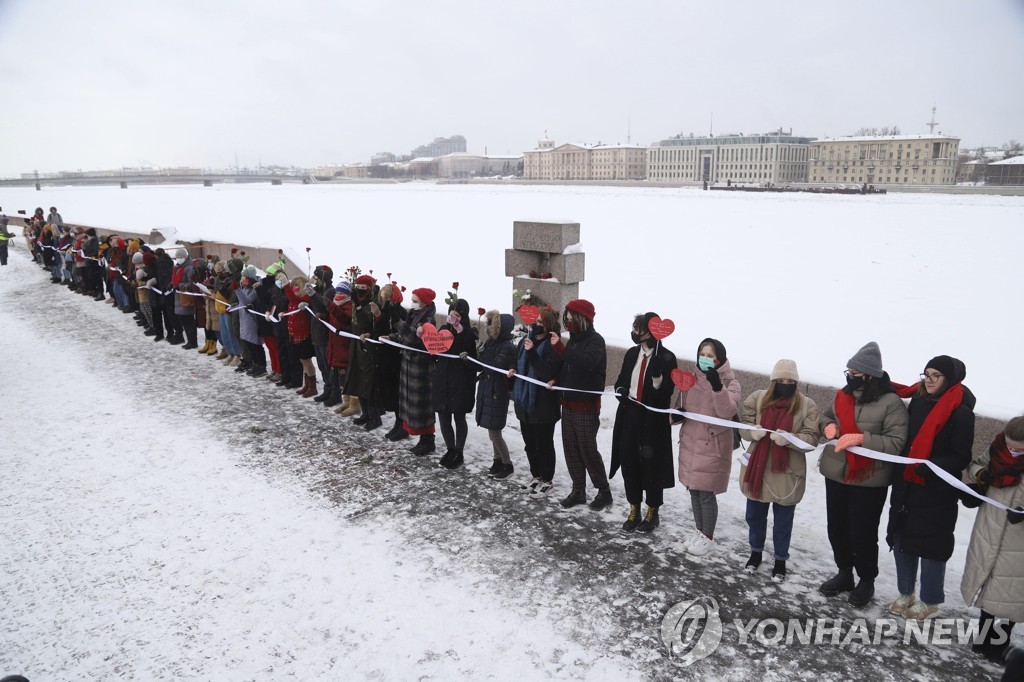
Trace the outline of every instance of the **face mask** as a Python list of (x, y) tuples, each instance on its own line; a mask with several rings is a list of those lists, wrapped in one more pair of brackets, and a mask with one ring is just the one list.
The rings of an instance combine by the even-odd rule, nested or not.
[(274, 282), (279, 289), (283, 289), (284, 287), (284, 282), (280, 280), (278, 280)]
[(453, 327), (459, 324), (460, 320), (459, 316), (455, 313), (449, 313), (446, 322)]
[(424, 307), (422, 303), (417, 301), (413, 301), (412, 304), (412, 309), (416, 311), (422, 310)]
[(180, 258), (179, 258), (174, 261), (177, 266), (180, 266), (184, 264), (185, 260), (186, 259)]
[(345, 302), (346, 298), (347, 297), (341, 296), (336, 296), (335, 295), (334, 300), (335, 305), (341, 305)]
[(533, 339), (542, 339), (546, 336), (546, 332), (543, 326), (535, 324), (530, 328), (530, 332), (529, 336)]
[(636, 332), (631, 332), (630, 338), (632, 342), (636, 345), (638, 345), (642, 343), (641, 335)]
[(356, 288), (354, 294), (356, 299), (362, 299), (366, 298), (369, 293), (369, 290), (361, 289)]
[(775, 387), (775, 396), (779, 398), (789, 398), (795, 395), (797, 384), (784, 384), (778, 383)]
[(716, 363), (715, 359), (703, 356), (698, 357), (698, 366), (700, 370), (705, 372), (710, 370), (714, 368)]
[(864, 387), (866, 382), (865, 377), (859, 376), (854, 376), (850, 375), (852, 376), (847, 376), (847, 387), (851, 390), (858, 390)]

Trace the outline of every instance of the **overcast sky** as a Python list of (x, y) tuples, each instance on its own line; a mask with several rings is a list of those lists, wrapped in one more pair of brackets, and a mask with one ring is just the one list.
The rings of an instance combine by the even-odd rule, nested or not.
[(819, 137), (849, 134), (862, 127), (899, 126), (904, 133), (925, 133), (934, 103), (941, 131), (961, 137), (966, 147), (1024, 139), (1024, 2), (1020, 0), (863, 0), (856, 2), (521, 0), (515, 2), (394, 0), (0, 0), (0, 81), (6, 93), (0, 120), (0, 177), (23, 172), (107, 168), (138, 165), (222, 167), (257, 163), (307, 166), (362, 161), (378, 150), (403, 154), (437, 136), (465, 134), (470, 152), (515, 153), (532, 148), (545, 131), (557, 142), (631, 142), (648, 144), (680, 132), (707, 133), (713, 112), (715, 133), (792, 129), (794, 134)]

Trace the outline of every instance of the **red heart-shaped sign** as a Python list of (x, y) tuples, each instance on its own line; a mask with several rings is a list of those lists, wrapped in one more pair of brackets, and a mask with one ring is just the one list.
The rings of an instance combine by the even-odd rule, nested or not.
[(538, 307), (533, 305), (522, 305), (519, 309), (519, 316), (526, 325), (532, 325), (539, 317), (540, 311)]
[(427, 323), (422, 326), (422, 333), (421, 340), (426, 350), (431, 354), (437, 354), (446, 352), (452, 345), (454, 338), (452, 333), (446, 329), (438, 330), (432, 323)]
[(685, 392), (692, 388), (696, 385), (696, 376), (691, 372), (685, 372), (675, 368), (670, 375), (672, 381), (681, 392)]
[(651, 318), (648, 324), (649, 331), (654, 338), (658, 340), (662, 340), (673, 333), (675, 329), (674, 321), (667, 319), (663, 319), (656, 316)]

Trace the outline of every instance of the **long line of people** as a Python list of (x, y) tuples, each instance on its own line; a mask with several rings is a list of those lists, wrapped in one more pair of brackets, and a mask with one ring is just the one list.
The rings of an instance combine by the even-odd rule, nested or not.
[[(140, 241), (64, 226), (55, 209), (44, 219), (39, 208), (24, 232), (36, 261), (51, 273), (51, 281), (134, 313), (146, 336), (214, 357), (238, 373), (265, 379), (335, 411), (366, 431), (380, 429), (388, 412), (395, 420), (383, 438), (393, 442), (416, 437), (411, 453), (422, 457), (436, 450), (435, 427), (439, 422), (446, 453), (437, 462), (449, 470), (463, 466), (469, 414), (487, 431), (494, 454), (488, 477), (506, 480), (515, 469), (503, 432), (511, 408), (519, 423), (531, 477), (519, 489), (537, 501), (555, 493), (555, 426), (561, 421), (562, 454), (573, 486), (560, 503), (566, 509), (587, 503), (587, 477), (597, 492), (588, 506), (596, 511), (613, 504), (609, 479), (621, 470), (628, 507), (622, 531), (650, 533), (660, 526), (664, 492), (678, 481), (689, 490), (693, 522), (684, 549), (697, 558), (716, 548), (717, 496), (728, 491), (734, 452), (745, 443), (738, 479), (746, 506), (750, 555), (743, 569), (756, 574), (764, 558), (769, 510), (773, 515), (771, 581), (785, 581), (795, 513), (807, 485), (807, 451), (826, 441), (818, 466), (825, 480), (827, 529), (837, 573), (819, 587), (825, 596), (845, 594), (850, 605), (863, 608), (873, 597), (878, 567), (878, 533), (885, 501), (891, 501), (885, 540), (893, 552), (899, 594), (887, 607), (892, 613), (923, 622), (936, 616), (944, 600), (945, 565), (952, 555), (959, 505), (976, 506), (976, 499), (957, 491), (923, 465), (893, 464), (853, 453), (852, 446), (929, 461), (1012, 509), (1008, 513), (986, 503), (978, 510), (960, 590), (966, 603), (980, 608), (985, 632), (974, 648), (992, 659), (1001, 657), (1014, 623), (1024, 620), (1024, 515), (1013, 510), (1024, 506), (1024, 416), (1010, 420), (986, 452), (973, 455), (975, 397), (964, 384), (967, 369), (962, 361), (942, 354), (926, 362), (919, 381), (903, 386), (889, 379), (877, 343), (867, 343), (846, 362), (845, 385), (822, 410), (800, 390), (797, 362), (781, 358), (771, 370), (769, 386), (744, 398), (721, 340), (704, 338), (693, 357), (692, 384), (674, 382), (678, 359), (651, 330), (654, 312), (635, 316), (628, 348), (613, 386), (618, 401), (608, 471), (597, 445), (607, 360), (604, 338), (594, 329), (595, 306), (582, 298), (569, 302), (561, 315), (546, 306), (516, 337), (513, 315), (479, 309), (480, 324), (474, 328), (468, 303), (454, 282), (440, 329), (451, 334), (454, 360), (425, 353), (424, 332), (437, 321), (436, 292), (426, 287), (413, 289), (405, 309), (405, 288), (350, 268), (336, 285), (331, 267), (318, 265), (309, 276), (287, 277), (283, 258), (260, 273), (237, 248), (227, 260), (190, 258), (186, 247), (152, 249)], [(744, 429), (664, 413), (669, 408), (744, 423)], [(681, 423), (674, 453), (671, 426)], [(203, 329), (205, 344), (199, 347), (197, 329)]]

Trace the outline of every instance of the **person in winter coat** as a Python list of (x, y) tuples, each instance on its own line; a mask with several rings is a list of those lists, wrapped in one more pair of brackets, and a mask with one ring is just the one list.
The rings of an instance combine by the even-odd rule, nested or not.
[[(554, 430), (561, 416), (561, 410), (558, 392), (548, 390), (534, 383), (523, 380), (515, 380), (512, 393), (516, 417), (520, 423), (520, 428), (533, 481), (522, 486), (524, 492), (537, 500), (553, 493), (553, 481), (556, 465), (556, 452), (554, 442)], [(550, 346), (551, 334), (560, 335), (561, 329), (557, 313), (549, 308), (542, 308), (538, 318), (530, 328), (526, 337), (521, 340), (516, 352), (515, 366), (509, 373), (509, 379), (518, 375), (546, 383), (553, 381), (557, 376), (543, 359)]]
[(302, 390), (296, 392), (300, 397), (307, 398), (314, 397), (317, 393), (316, 376), (313, 360), (315, 353), (311, 339), (311, 317), (305, 310), (309, 307), (309, 300), (315, 293), (315, 288), (305, 277), (300, 275), (292, 279), (290, 286), (283, 287), (289, 301), (288, 312), (293, 314), (288, 316), (287, 321), (289, 339), (293, 350), (301, 363), (304, 377), (304, 384)]
[[(434, 451), (435, 414), (432, 408), (431, 378), (432, 360), (427, 354), (403, 349), (399, 383), (399, 413), (403, 421), (403, 427), (410, 436), (419, 436), (418, 443), (411, 449), (412, 455), (423, 456)], [(436, 293), (428, 288), (419, 288), (414, 290), (411, 298), (412, 308), (406, 320), (396, 323), (390, 340), (418, 349), (425, 349), (421, 340), (424, 324), (433, 324), (436, 312), (434, 301)]]
[(83, 280), (85, 284), (84, 293), (93, 296), (94, 300), (101, 301), (105, 300), (103, 289), (102, 273), (98, 259), (100, 254), (98, 237), (94, 228), (88, 228), (85, 232), (85, 238), (81, 247), (83, 258)]
[[(384, 412), (393, 412), (395, 416), (395, 424), (385, 437), (389, 441), (395, 442), (410, 437), (403, 427), (399, 412), (399, 385), (402, 357), (400, 350), (384, 343), (374, 348), (376, 361), (373, 374), (372, 403), (381, 417)], [(386, 338), (395, 332), (397, 324), (405, 320), (408, 313), (402, 305), (404, 298), (401, 288), (397, 284), (390, 282), (380, 288), (375, 306), (371, 305), (370, 309), (374, 316), (372, 335), (375, 339)]]
[(583, 391), (603, 391), (607, 362), (606, 345), (603, 337), (594, 329), (593, 322), (596, 312), (592, 303), (584, 299), (576, 299), (567, 303), (563, 316), (564, 325), (570, 336), (569, 343), (563, 343), (561, 337), (553, 333), (549, 336), (550, 342), (542, 357), (548, 366), (544, 373), (557, 377), (548, 383), (556, 384), (567, 390), (561, 393), (563, 452), (572, 483), (572, 490), (560, 503), (565, 509), (586, 503), (586, 478), (588, 474), (598, 493), (589, 506), (592, 510), (600, 510), (613, 504), (603, 460), (597, 446), (597, 436), (600, 426), (601, 396)]
[[(171, 282), (174, 266), (174, 262), (164, 249), (159, 248), (154, 252), (155, 264), (152, 272), (147, 273), (152, 277), (147, 284), (153, 290), (150, 298), (155, 317), (159, 315), (163, 320), (163, 328), (165, 329), (167, 342), (173, 345), (184, 343), (183, 330), (177, 317), (174, 313), (174, 291)], [(162, 335), (158, 335), (154, 340), (160, 340)]]
[(223, 261), (217, 261), (214, 266), (213, 284), (211, 288), (214, 292), (214, 314), (218, 315), (219, 325), (218, 334), (222, 347), (222, 351), (216, 359), (222, 361), (225, 366), (236, 365), (235, 358), (240, 356), (239, 341), (233, 332), (231, 323), (232, 313), (228, 312), (230, 305), (230, 300), (233, 294), (232, 280), (228, 271), (227, 264)]
[[(610, 479), (621, 466), (626, 496), (630, 507), (628, 516), (622, 527), (622, 531), (650, 533), (660, 524), (659, 510), (663, 503), (664, 489), (674, 487), (675, 479), (671, 438), (671, 423), (660, 413), (646, 409), (644, 405), (659, 409), (668, 409), (675, 389), (669, 375), (677, 366), (676, 356), (651, 335), (649, 323), (658, 314), (650, 312), (634, 318), (631, 335), (634, 346), (627, 350), (614, 388), (619, 400), (612, 437)], [(641, 506), (646, 496), (647, 512), (641, 518)]]
[[(334, 407), (342, 403), (341, 392), (346, 380), (346, 374), (350, 359), (351, 339), (336, 333), (329, 335), (326, 351), (327, 364), (330, 368), (325, 392), (326, 398), (321, 402), (327, 407)], [(330, 306), (326, 313), (327, 322), (339, 332), (351, 332), (352, 309), (351, 286), (347, 280), (343, 280), (334, 289), (334, 295)]]
[[(828, 534), (838, 573), (818, 588), (827, 597), (850, 591), (848, 602), (857, 607), (865, 606), (874, 595), (874, 580), (878, 573), (878, 525), (892, 477), (893, 464), (846, 451), (850, 446), (862, 446), (867, 449), (894, 455), (901, 453), (907, 438), (908, 412), (883, 368), (880, 350), (876, 342), (868, 342), (847, 363), (847, 385), (837, 392), (833, 404), (825, 407), (822, 414), (822, 429), (827, 440), (838, 439), (834, 444), (826, 445), (819, 460), (819, 470), (826, 479), (826, 506)], [(855, 569), (859, 580), (855, 586), (853, 575)]]
[(507, 421), (510, 396), (508, 372), (513, 366), (515, 355), (515, 348), (511, 340), (515, 320), (511, 315), (501, 314), (495, 309), (486, 313), (484, 323), (486, 339), (480, 353), (479, 359), (482, 363), (503, 370), (501, 374), (473, 365), (479, 370), (476, 401), (476, 424), (487, 430), (492, 446), (494, 457), (488, 476), (501, 480), (509, 477), (515, 471), (502, 433)]
[[(466, 361), (454, 363), (451, 359), (434, 357), (431, 381), (433, 409), (437, 414), (441, 432), (446, 446), (446, 452), (438, 464), (446, 469), (456, 469), (464, 463), (463, 450), (468, 434), (467, 414), (473, 410), (475, 401), (476, 365)], [(450, 301), (447, 319), (441, 329), (451, 332), (454, 338), (448, 354), (476, 358), (477, 334), (470, 321), (468, 301), (458, 298)]]
[(770, 375), (770, 383), (767, 389), (754, 392), (744, 400), (740, 414), (741, 422), (761, 427), (740, 431), (741, 437), (750, 442), (739, 473), (740, 491), (747, 497), (746, 516), (751, 554), (744, 568), (749, 572), (755, 572), (761, 564), (767, 533), (768, 509), (774, 512), (773, 534), (774, 564), (771, 575), (774, 582), (784, 582), (796, 506), (804, 496), (806, 481), (806, 450), (800, 448), (779, 433), (768, 433), (766, 429), (790, 434), (810, 447), (816, 446), (820, 438), (819, 413), (816, 403), (799, 391), (799, 377), (796, 362), (783, 358), (776, 363)]
[(327, 360), (327, 348), (330, 332), (320, 321), (327, 319), (328, 310), (335, 296), (335, 287), (333, 281), (333, 269), (326, 265), (320, 265), (315, 268), (310, 282), (314, 290), (308, 303), (313, 317), (310, 329), (310, 336), (314, 349), (314, 357), (323, 379), (324, 387), (323, 393), (315, 398), (316, 402), (323, 404), (329, 397), (329, 377), (332, 370)]
[[(1024, 415), (1011, 419), (994, 439), (987, 451), (975, 457), (968, 467), (965, 479), (978, 486), (987, 497), (1008, 507), (1007, 512), (985, 502), (978, 509), (972, 532), (961, 584), (961, 593), (965, 604), (981, 608), (980, 636), (973, 646), (974, 650), (995, 661), (1001, 660), (1009, 642), (1011, 632), (1015, 624), (1024, 620), (1024, 506)], [(997, 622), (997, 617), (1007, 622)]]
[[(895, 560), (899, 597), (889, 605), (889, 612), (919, 621), (935, 617), (944, 598), (944, 579), (946, 563), (952, 554), (955, 542), (954, 533), (958, 514), (959, 498), (957, 490), (941, 479), (926, 465), (895, 465), (891, 495), (887, 539)], [(974, 433), (974, 396), (962, 383), (966, 375), (966, 368), (960, 360), (942, 354), (927, 362), (920, 383), (908, 388), (906, 392), (913, 393), (908, 409), (908, 434), (901, 456), (928, 460), (959, 479), (970, 462)], [(921, 598), (914, 597), (920, 565)]]
[(198, 348), (197, 335), (193, 305), (193, 297), (182, 292), (190, 292), (192, 288), (193, 264), (189, 262), (187, 250), (183, 247), (179, 247), (175, 253), (174, 267), (172, 271), (171, 284), (174, 291), (174, 313), (188, 342), (182, 348), (186, 350)]
[[(684, 546), (687, 552), (696, 556), (703, 556), (714, 547), (714, 533), (717, 525), (718, 507), (716, 496), (727, 491), (731, 470), (731, 461), (735, 443), (733, 429), (692, 420), (684, 420), (679, 435), (678, 479), (689, 491), (695, 527)], [(741, 399), (741, 388), (729, 364), (724, 345), (716, 339), (706, 338), (698, 345), (696, 384), (687, 391), (678, 393), (673, 405), (675, 409), (726, 419), (733, 419), (737, 414)]]
[(14, 238), (14, 234), (8, 231), (8, 220), (6, 216), (0, 216), (0, 265), (4, 266), (7, 265), (9, 244), (10, 240)]
[(371, 422), (375, 423), (381, 418), (372, 396), (376, 366), (376, 344), (368, 343), (364, 339), (373, 335), (375, 291), (376, 281), (372, 276), (363, 274), (356, 278), (352, 286), (352, 332), (360, 336), (360, 340), (353, 342), (350, 366), (344, 391), (348, 399), (347, 406), (339, 412), (344, 417), (356, 417), (354, 423), (363, 426)]
[(278, 386), (296, 389), (303, 386), (303, 374), (301, 365), (289, 340), (288, 318), (279, 316), (288, 310), (289, 304), (286, 289), (290, 287), (290, 280), (283, 270), (279, 269), (275, 263), (268, 266), (268, 274), (261, 282), (260, 289), (270, 292), (269, 309), (264, 317), (265, 321), (269, 323), (274, 341), (272, 350), (268, 349), (272, 371), (267, 376), (267, 380)]
[[(237, 311), (240, 331), (239, 336), (243, 345), (243, 361), (235, 368), (235, 372), (243, 372), (253, 376), (262, 376), (266, 374), (266, 359), (260, 334), (259, 322), (264, 313), (257, 310), (258, 303), (257, 294), (254, 288), (254, 282), (249, 273), (243, 271), (243, 275), (240, 280), (240, 286), (235, 292), (238, 302), (245, 307)], [(261, 312), (259, 317), (250, 311)]]

